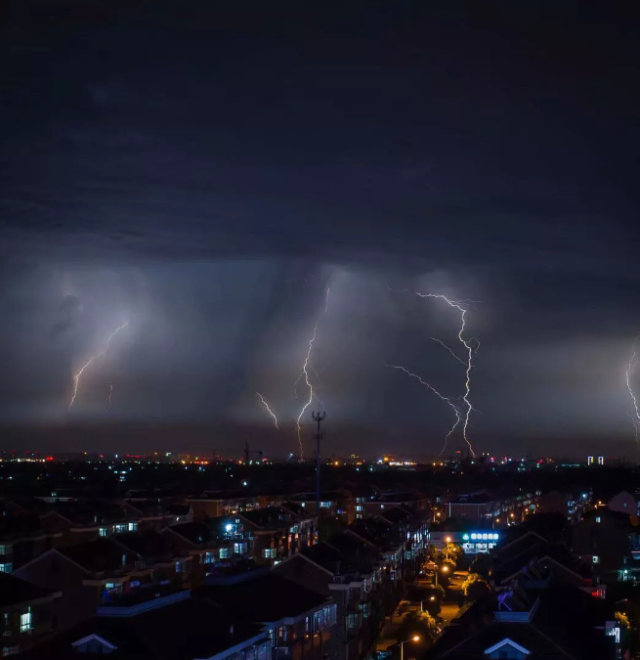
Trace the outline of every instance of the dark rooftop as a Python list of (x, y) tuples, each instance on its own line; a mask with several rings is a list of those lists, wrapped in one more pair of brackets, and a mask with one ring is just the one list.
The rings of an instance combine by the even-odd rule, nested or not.
[(57, 593), (25, 581), (7, 573), (0, 572), (0, 607), (4, 608), (25, 603), (42, 598), (53, 596)]
[[(111, 539), (105, 538), (100, 538), (91, 541), (61, 548), (56, 550), (90, 572), (115, 571), (121, 569), (123, 565), (123, 554), (126, 554), (123, 549), (114, 543)], [(133, 555), (130, 560), (133, 561)]]
[(287, 580), (271, 574), (240, 582), (229, 586), (203, 586), (196, 591), (197, 595), (219, 605), (229, 615), (253, 622), (275, 622), (287, 617), (294, 617), (322, 606), (328, 601), (325, 597)]
[(51, 642), (24, 656), (29, 660), (37, 660), (79, 657), (72, 643), (94, 634), (117, 648), (108, 656), (115, 659), (166, 660), (186, 660), (209, 657), (261, 634), (260, 627), (244, 621), (232, 620), (216, 606), (205, 601), (187, 600), (131, 617), (97, 617), (61, 634)]

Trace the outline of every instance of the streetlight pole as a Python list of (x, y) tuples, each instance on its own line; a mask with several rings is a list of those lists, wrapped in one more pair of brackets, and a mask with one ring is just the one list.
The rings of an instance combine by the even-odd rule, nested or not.
[(415, 635), (409, 639), (400, 642), (400, 660), (404, 660), (404, 644), (409, 641), (418, 642), (420, 641), (420, 637), (417, 635)]

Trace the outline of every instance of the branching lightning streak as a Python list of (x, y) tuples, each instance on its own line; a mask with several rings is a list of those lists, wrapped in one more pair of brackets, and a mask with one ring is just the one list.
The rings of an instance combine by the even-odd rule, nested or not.
[(256, 391), (256, 394), (259, 398), (262, 404), (267, 411), (269, 415), (273, 418), (275, 427), (278, 431), (279, 429), (278, 421), (275, 414), (270, 407), (264, 398), (262, 394)]
[(640, 421), (640, 411), (638, 407), (638, 402), (631, 383), (631, 376), (638, 364), (640, 357), (638, 354), (636, 347), (638, 338), (633, 342), (632, 349), (633, 352), (628, 364), (626, 371), (626, 383), (629, 394), (632, 400), (635, 416), (630, 414), (630, 416), (634, 425), (636, 442), (638, 442), (638, 438), (640, 429), (639, 425)]
[(96, 360), (105, 355), (113, 338), (123, 329), (128, 326), (129, 322), (128, 320), (120, 326), (116, 328), (108, 338), (103, 348), (97, 353), (91, 356), (87, 361), (73, 377), (74, 383), (74, 390), (68, 407), (70, 410), (75, 401), (78, 391), (80, 379), (85, 370)]
[(447, 350), (452, 356), (453, 357), (464, 366), (466, 366), (466, 365), (465, 361), (460, 358), (453, 350), (453, 349), (439, 339), (434, 337), (430, 338), (435, 342), (439, 344)]
[[(313, 401), (314, 395), (313, 387), (309, 379), (308, 367), (314, 343), (316, 338), (318, 322), (316, 321), (311, 339), (309, 340), (308, 348), (301, 372), (305, 379), (305, 383), (309, 391), (309, 398), (302, 408), (297, 419), (297, 435), (300, 448), (300, 458), (303, 458), (303, 445), (301, 435), (301, 420), (304, 413)], [(301, 379), (299, 378), (297, 382)]]
[(438, 397), (452, 408), (456, 417), (456, 421), (446, 435), (444, 444), (439, 455), (440, 455), (445, 451), (450, 437), (456, 430), (462, 421), (459, 406), (450, 399), (450, 398), (443, 395), (429, 383), (425, 381), (418, 375), (410, 371), (401, 365), (385, 364), (386, 367), (402, 371), (411, 377), (419, 381), (420, 384), (426, 387)]
[[(309, 369), (318, 375), (310, 364), (311, 356), (318, 329), (319, 319), (317, 319), (314, 327), (312, 336), (308, 344), (308, 348), (301, 372), (296, 380), (294, 384), (294, 391), (297, 399), (297, 386), (303, 376), (309, 392), (309, 398), (303, 406), (296, 421), (297, 434), (300, 450), (300, 458), (303, 458), (303, 446), (301, 434), (302, 429), (301, 420), (304, 414), (315, 398), (323, 407), (322, 399), (314, 392), (313, 386), (309, 378)], [(328, 310), (331, 285), (331, 275), (325, 291), (325, 300), (324, 313), (326, 314)]]
[[(423, 294), (416, 291), (416, 295), (422, 298), (434, 298), (444, 300), (448, 305), (457, 309), (460, 313), (460, 318), (461, 322), (458, 334), (458, 338), (467, 351), (465, 387), (465, 393), (462, 398), (466, 406), (462, 431), (462, 435), (469, 448), (470, 453), (475, 457), (475, 453), (467, 435), (470, 413), (474, 409), (469, 399), (471, 382), (471, 371), (473, 367), (473, 356), (475, 351), (479, 346), (479, 341), (472, 339), (466, 340), (464, 336), (466, 328), (466, 317), (467, 309), (462, 305), (475, 302), (469, 300), (453, 301), (441, 294)], [(471, 344), (475, 341), (476, 348)]]

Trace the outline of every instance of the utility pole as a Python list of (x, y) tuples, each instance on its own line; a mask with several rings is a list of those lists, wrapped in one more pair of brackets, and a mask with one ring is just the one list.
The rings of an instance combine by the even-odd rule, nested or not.
[(321, 463), (320, 442), (322, 438), (321, 423), (326, 418), (326, 412), (321, 412), (323, 413), (312, 411), (312, 418), (317, 424), (317, 428), (315, 436), (316, 442), (316, 467), (317, 473), (316, 496), (316, 515), (319, 521), (320, 515), (320, 481)]

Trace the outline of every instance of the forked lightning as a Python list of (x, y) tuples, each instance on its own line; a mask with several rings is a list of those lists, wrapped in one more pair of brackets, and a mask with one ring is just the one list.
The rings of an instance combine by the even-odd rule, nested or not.
[[(128, 320), (120, 326), (116, 328), (108, 338), (104, 346), (101, 350), (90, 357), (73, 377), (74, 383), (73, 393), (68, 408), (71, 409), (77, 396), (81, 377), (85, 370), (96, 360), (105, 355), (113, 338), (123, 329), (128, 326), (129, 322)], [(109, 398), (111, 399), (112, 385), (111, 387)]]

